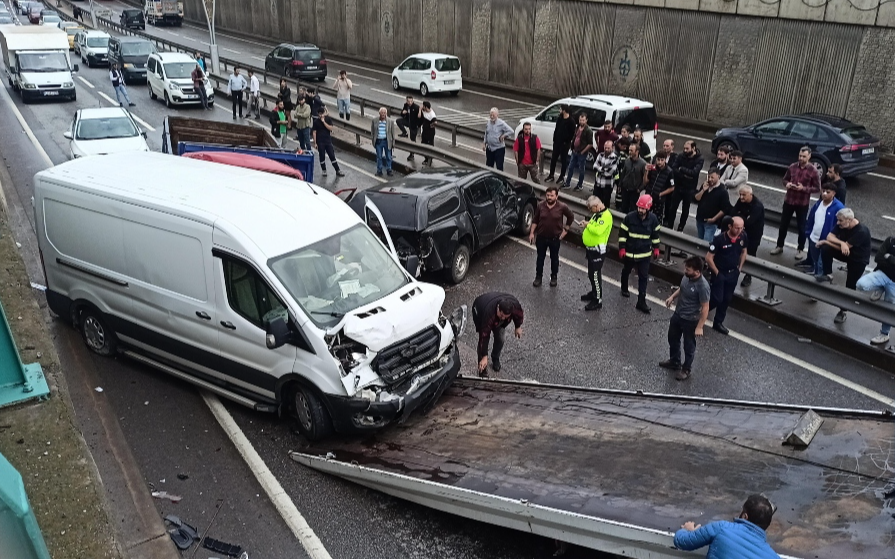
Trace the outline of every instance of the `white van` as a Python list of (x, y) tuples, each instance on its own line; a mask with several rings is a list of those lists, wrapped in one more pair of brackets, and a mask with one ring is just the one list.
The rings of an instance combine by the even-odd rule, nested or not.
[(123, 354), (254, 409), (273, 412), (294, 409), (301, 433), (315, 441), (335, 431), (352, 432), (376, 429), (433, 403), (457, 375), (460, 365), (456, 339), (466, 322), (465, 306), (446, 317), (440, 311), (446, 295), (440, 286), (417, 282), (399, 263), (376, 206), (367, 207), (368, 222), (381, 238), (335, 195), (304, 182), (247, 169), (150, 152), (75, 159), (35, 175), (34, 208), (50, 309), (80, 330), (89, 349), (101, 355)]
[[(182, 53), (166, 52), (162, 53), (151, 53), (147, 61), (147, 70), (146, 74), (149, 93), (151, 99), (162, 99), (168, 108), (185, 104), (197, 104), (201, 103), (199, 92), (195, 90), (191, 74), (198, 64), (192, 56)], [(208, 78), (204, 80), (206, 95), (209, 106), (213, 106), (215, 98), (214, 90)]]

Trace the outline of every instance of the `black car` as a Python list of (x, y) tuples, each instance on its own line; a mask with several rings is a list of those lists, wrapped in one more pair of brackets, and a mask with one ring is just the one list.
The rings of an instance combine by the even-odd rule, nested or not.
[(130, 29), (138, 29), (145, 30), (145, 21), (143, 12), (139, 9), (124, 9), (120, 15), (120, 26)]
[(301, 44), (281, 44), (274, 48), (267, 56), (265, 60), (265, 71), (272, 73), (293, 78), (316, 79), (323, 82), (327, 75), (327, 62), (321, 50), (315, 45), (307, 43)]
[(108, 58), (109, 64), (118, 64), (119, 68), (126, 83), (137, 81), (145, 81), (147, 77), (147, 62), (150, 55), (156, 52), (156, 47), (149, 41), (140, 37), (116, 36), (109, 39), (108, 52)]
[(493, 172), (459, 168), (423, 170), (389, 182), (378, 188), (364, 191), (350, 201), (350, 206), (364, 218), (366, 198), (372, 201), (380, 210), (402, 264), (409, 269), (408, 261), (415, 258), (419, 263), (419, 272), (444, 271), (451, 282), (461, 283), (469, 271), (470, 256), (509, 232), (528, 233), (538, 200), (532, 187), (522, 182), (514, 183)]
[(813, 151), (811, 162), (823, 176), (830, 165), (836, 163), (842, 166), (842, 176), (849, 177), (872, 171), (877, 167), (879, 160), (878, 150), (880, 141), (868, 132), (866, 128), (840, 117), (818, 113), (805, 113), (798, 115), (789, 115), (772, 118), (744, 128), (726, 128), (718, 130), (712, 144), (713, 154), (723, 145), (742, 151), (745, 159), (777, 166), (787, 166), (796, 161), (801, 148), (807, 146)]

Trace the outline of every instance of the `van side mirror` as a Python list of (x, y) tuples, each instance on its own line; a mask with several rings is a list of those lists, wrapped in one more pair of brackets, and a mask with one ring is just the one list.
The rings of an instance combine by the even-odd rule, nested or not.
[(418, 255), (409, 255), (404, 265), (405, 268), (413, 277), (417, 277), (419, 270), (420, 263)]
[(68, 130), (63, 133), (63, 137), (70, 140), (72, 139), (72, 132), (69, 130)]
[(140, 135), (145, 139), (147, 139), (147, 135), (146, 131), (141, 131)]
[(285, 317), (279, 316), (272, 319), (266, 323), (266, 345), (268, 349), (276, 349), (292, 341), (292, 333)]
[(79, 72), (79, 65), (74, 63), (72, 72), (75, 73)]

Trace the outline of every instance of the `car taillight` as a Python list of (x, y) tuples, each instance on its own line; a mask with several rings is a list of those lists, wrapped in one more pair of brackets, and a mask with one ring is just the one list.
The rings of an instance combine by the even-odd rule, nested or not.
[(433, 80), (433, 82), (436, 78), (436, 72), (433, 70), (430, 75), (431, 75), (431, 80)]
[(299, 60), (294, 60), (292, 63), (293, 66), (303, 66), (304, 64), (304, 62)]
[(659, 128), (657, 121), (654, 125), (654, 133), (657, 137), (658, 134)]
[(853, 152), (860, 151), (867, 148), (873, 147), (873, 144), (846, 144), (838, 150), (842, 153), (848, 153)]

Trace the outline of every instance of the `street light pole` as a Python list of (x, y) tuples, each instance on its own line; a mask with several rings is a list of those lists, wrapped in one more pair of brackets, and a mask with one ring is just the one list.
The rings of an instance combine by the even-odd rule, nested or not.
[(211, 59), (212, 72), (216, 74), (220, 75), (220, 64), (218, 48), (215, 36), (215, 16), (216, 0), (203, 0), (203, 5), (205, 12), (210, 38), (209, 48)]

